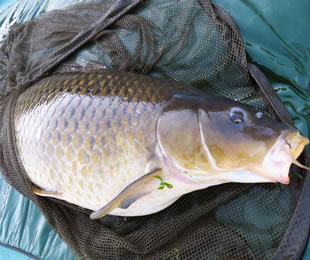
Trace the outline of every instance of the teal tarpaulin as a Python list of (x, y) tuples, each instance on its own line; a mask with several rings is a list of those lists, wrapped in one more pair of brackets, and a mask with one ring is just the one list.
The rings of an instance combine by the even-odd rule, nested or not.
[(31, 258), (31, 257), (17, 251), (17, 250), (5, 247), (6, 246), (0, 246), (0, 254), (1, 258), (8, 260), (29, 260), (34, 258)]

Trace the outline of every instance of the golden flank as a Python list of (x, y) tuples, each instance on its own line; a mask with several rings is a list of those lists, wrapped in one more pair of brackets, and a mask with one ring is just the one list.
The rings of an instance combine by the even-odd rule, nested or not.
[(257, 182), (274, 182), (289, 183), (289, 168), (292, 163), (308, 168), (295, 161), (310, 140), (300, 135), (298, 130), (278, 122), (262, 117), (262, 113), (254, 111), (246, 105), (221, 97), (213, 96), (189, 86), (180, 85), (179, 83), (126, 72), (102, 70), (90, 72), (73, 72), (51, 76), (35, 84), (23, 92), (18, 99), (15, 108), (14, 119), (18, 152), (36, 194), (60, 199), (95, 211), (90, 218), (100, 218), (108, 214), (126, 216), (146, 215), (160, 211), (170, 205), (184, 194), (210, 186), (230, 182), (252, 183)]

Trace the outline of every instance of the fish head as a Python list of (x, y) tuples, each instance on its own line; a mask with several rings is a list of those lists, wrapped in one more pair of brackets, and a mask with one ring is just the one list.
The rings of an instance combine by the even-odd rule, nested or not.
[[(298, 130), (290, 126), (263, 116), (261, 112), (257, 112), (250, 107), (240, 103), (220, 98), (216, 100), (211, 100), (207, 103), (203, 103), (198, 111), (199, 121), (201, 129), (202, 142), (210, 155), (213, 159), (215, 168), (219, 171), (239, 171), (249, 172), (248, 176), (242, 176), (250, 179), (254, 172), (253, 178), (259, 176), (262, 181), (280, 182), (285, 184), (289, 183), (289, 169), (291, 164), (297, 162), (295, 161), (309, 141), (306, 137), (301, 136)], [(248, 180), (245, 182), (252, 182)]]
[[(162, 149), (166, 154), (166, 158), (170, 158), (170, 163), (177, 167), (192, 177), (202, 181), (227, 182), (280, 182), (284, 184), (289, 184), (289, 169), (292, 163), (305, 168), (296, 161), (298, 157), (309, 142), (307, 138), (302, 136), (298, 130), (290, 126), (266, 117), (249, 106), (221, 97), (207, 97), (181, 104), (180, 100), (174, 101), (174, 105), (168, 107), (166, 116), (170, 113), (170, 120), (166, 121), (167, 126), (171, 120), (169, 130), (162, 131), (160, 142)], [(159, 124), (159, 130), (164, 130), (163, 125)]]

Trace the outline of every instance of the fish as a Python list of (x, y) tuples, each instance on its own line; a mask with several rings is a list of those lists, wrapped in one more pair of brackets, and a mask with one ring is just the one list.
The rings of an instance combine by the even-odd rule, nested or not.
[(139, 216), (152, 214), (163, 210), (185, 194), (212, 186), (230, 182), (247, 183), (278, 182), (284, 184), (289, 184), (289, 171), (291, 164), (310, 170), (296, 160), (309, 142), (296, 128), (271, 119), (247, 105), (224, 97), (214, 96), (196, 88), (173, 81), (122, 71), (115, 71), (106, 69), (82, 72), (69, 72), (53, 75), (37, 82), (22, 92), (17, 99), (14, 106), (14, 126), (18, 155), (36, 195), (51, 197), (69, 202), (92, 211), (90, 218), (95, 219), (101, 218), (108, 214), (122, 216)]

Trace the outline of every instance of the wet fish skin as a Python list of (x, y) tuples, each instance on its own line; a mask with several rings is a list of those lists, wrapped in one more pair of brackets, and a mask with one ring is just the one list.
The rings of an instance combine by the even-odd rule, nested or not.
[[(43, 189), (56, 192), (70, 202), (92, 209), (97, 209), (107, 203), (125, 187), (144, 174), (145, 166), (154, 152), (156, 143), (155, 128), (156, 121), (164, 105), (171, 97), (175, 91), (182, 92), (183, 87), (179, 84), (169, 81), (156, 80), (148, 81), (145, 77), (123, 72), (103, 71), (88, 73), (69, 73), (53, 76), (39, 82), (28, 89), (18, 98), (15, 110), (15, 123), (17, 143), (23, 164), (30, 179), (34, 184)], [(195, 93), (197, 90), (185, 90), (189, 93)]]
[(179, 83), (126, 72), (103, 70), (98, 71), (67, 73), (51, 76), (35, 84), (26, 90), (18, 97), (14, 113), (14, 122), (18, 151), (29, 179), (34, 184), (33, 191), (38, 195), (55, 197), (95, 211), (90, 218), (99, 218), (107, 214), (130, 216), (145, 215), (160, 211), (188, 192), (227, 182), (289, 182), (288, 172), (291, 163), (295, 163), (297, 158), (309, 140), (299, 134), (298, 130), (275, 121), (263, 118), (248, 106), (222, 97), (213, 96), (189, 86), (184, 86)]

